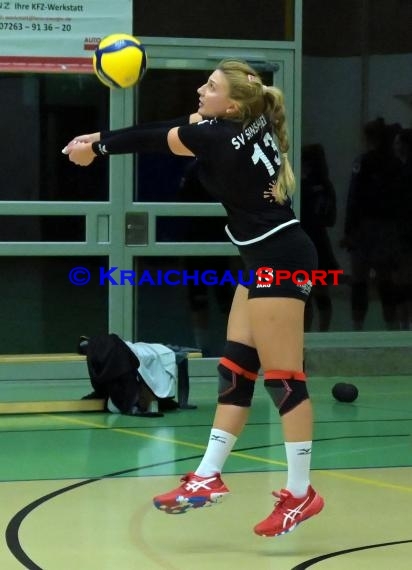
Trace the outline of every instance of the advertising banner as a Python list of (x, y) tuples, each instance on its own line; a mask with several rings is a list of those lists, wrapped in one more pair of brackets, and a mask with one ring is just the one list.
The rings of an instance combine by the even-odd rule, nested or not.
[(97, 0), (55, 0), (43, 2), (0, 0), (0, 71), (15, 71), (92, 73), (92, 54), (102, 38), (113, 33), (132, 33), (132, 24), (133, 4), (132, 0), (117, 0), (113, 1)]

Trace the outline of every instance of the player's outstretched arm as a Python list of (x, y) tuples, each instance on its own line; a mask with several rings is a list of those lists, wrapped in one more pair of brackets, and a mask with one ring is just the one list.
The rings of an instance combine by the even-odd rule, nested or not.
[(163, 127), (150, 129), (145, 128), (139, 129), (138, 128), (96, 141), (92, 143), (88, 142), (77, 142), (70, 147), (68, 154), (69, 160), (75, 164), (81, 166), (89, 166), (97, 156), (106, 156), (119, 154), (142, 153), (148, 152), (153, 153), (158, 153), (175, 154), (181, 156), (193, 156), (193, 154), (181, 141), (178, 134), (179, 127), (168, 129)]
[[(102, 139), (107, 139), (115, 136), (129, 134), (142, 129), (149, 129), (167, 127), (172, 130), (175, 127), (189, 123), (191, 124), (199, 122), (203, 120), (203, 118), (198, 112), (190, 114), (189, 116), (181, 117), (167, 121), (158, 122), (139, 125), (135, 125), (110, 131), (105, 131), (81, 135), (74, 137), (62, 150), (63, 154), (69, 155), (73, 149), (73, 145), (79, 143), (91, 143), (98, 142)], [(87, 148), (82, 148), (80, 153), (84, 154)], [(182, 149), (180, 148), (180, 152), (174, 154), (181, 154)]]

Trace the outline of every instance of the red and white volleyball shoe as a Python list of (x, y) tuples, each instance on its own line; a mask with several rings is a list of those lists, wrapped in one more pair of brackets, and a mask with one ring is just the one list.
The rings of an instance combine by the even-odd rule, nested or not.
[(225, 485), (222, 480), (219, 473), (206, 477), (201, 477), (191, 472), (181, 478), (182, 484), (178, 487), (167, 493), (154, 497), (153, 502), (155, 507), (163, 511), (168, 514), (181, 514), (185, 512), (189, 509), (194, 509), (206, 506), (210, 506), (221, 501), (224, 496), (230, 494), (229, 490)]
[(288, 490), (284, 489), (278, 492), (273, 492), (273, 494), (278, 500), (272, 513), (265, 519), (254, 527), (254, 532), (260, 536), (273, 537), (282, 535), (292, 531), (302, 522), (319, 513), (324, 508), (324, 501), (322, 497), (315, 492), (313, 488), (309, 485), (306, 496), (299, 498), (294, 497)]

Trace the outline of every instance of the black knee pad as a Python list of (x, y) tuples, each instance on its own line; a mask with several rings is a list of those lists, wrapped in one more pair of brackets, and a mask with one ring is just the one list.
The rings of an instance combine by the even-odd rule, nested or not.
[(224, 353), (218, 366), (219, 377), (218, 400), (219, 404), (229, 404), (241, 407), (250, 407), (254, 393), (255, 381), (257, 377), (260, 364), (259, 358), (256, 349), (246, 345), (232, 341), (227, 341), (225, 348)]
[(265, 373), (264, 385), (280, 414), (282, 416), (293, 409), (305, 400), (309, 399), (309, 396), (306, 383), (306, 375), (302, 372), (278, 371), (270, 371)]

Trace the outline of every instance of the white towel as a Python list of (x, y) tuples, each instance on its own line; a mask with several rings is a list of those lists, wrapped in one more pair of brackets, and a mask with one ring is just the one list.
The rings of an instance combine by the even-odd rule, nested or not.
[(155, 343), (146, 343), (142, 342), (132, 343), (129, 341), (124, 341), (141, 362), (138, 371), (144, 380), (158, 398), (174, 397), (176, 392), (177, 374), (177, 369), (175, 352), (164, 345)]

